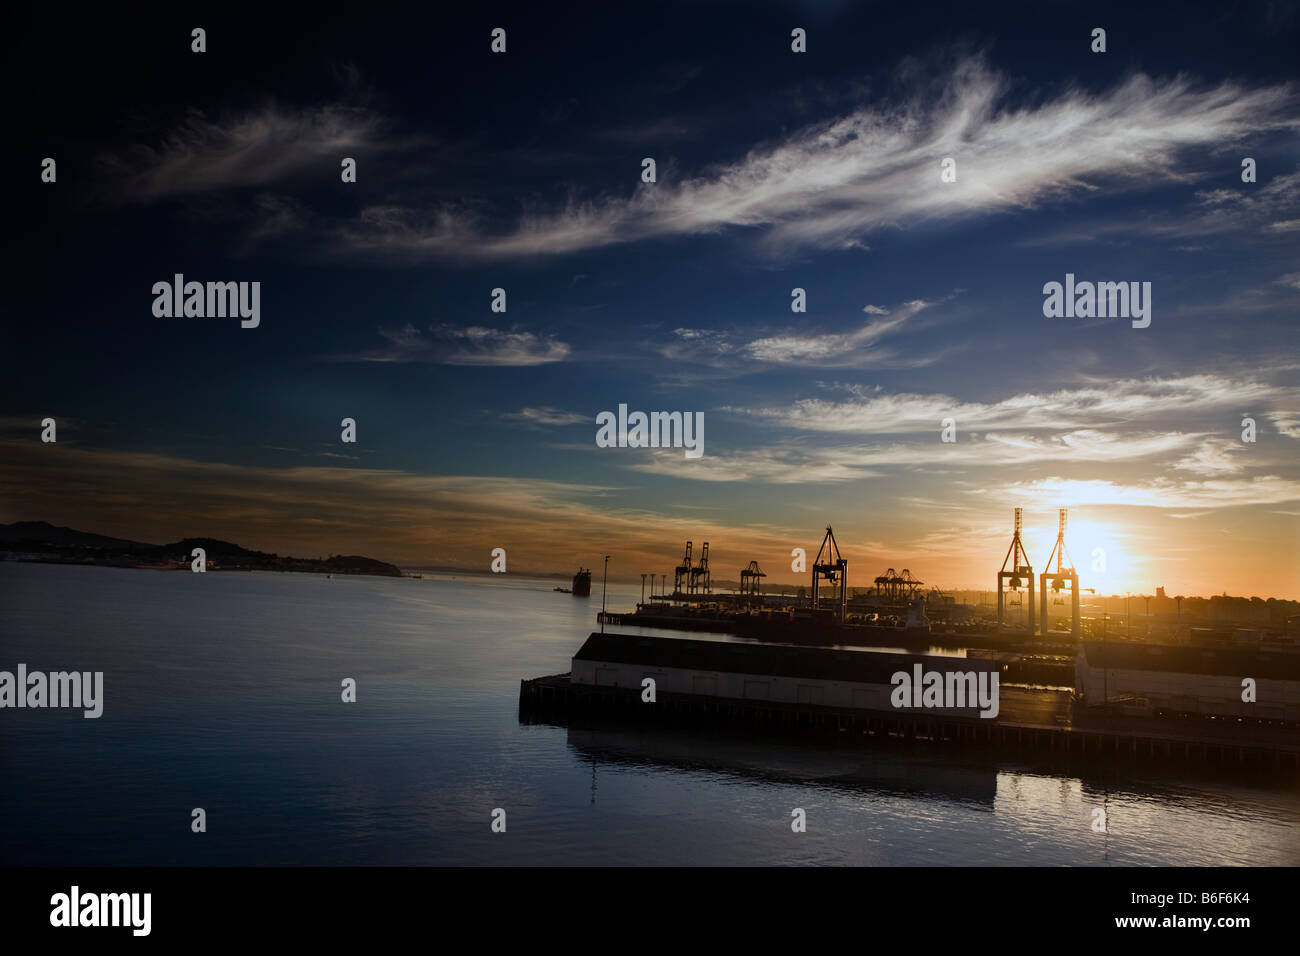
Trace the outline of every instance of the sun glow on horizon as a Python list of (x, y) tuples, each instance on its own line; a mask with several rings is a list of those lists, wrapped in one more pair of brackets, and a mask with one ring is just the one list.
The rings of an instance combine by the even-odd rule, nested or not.
[[(1061, 566), (1068, 567), (1072, 564), (1078, 576), (1080, 589), (1093, 589), (1101, 595), (1141, 590), (1147, 585), (1140, 579), (1145, 560), (1133, 554), (1127, 540), (1131, 536), (1118, 523), (1092, 518), (1071, 519), (1068, 520), (1064, 538), (1066, 557)], [(1056, 542), (1055, 522), (1051, 527), (1026, 528), (1022, 532), (1022, 538), (1036, 575), (1055, 571), (1058, 562), (1054, 556), (1049, 567), (1047, 562)]]

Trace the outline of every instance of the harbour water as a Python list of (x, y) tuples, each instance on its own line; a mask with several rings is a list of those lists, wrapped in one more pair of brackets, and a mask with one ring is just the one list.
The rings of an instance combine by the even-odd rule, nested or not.
[[(747, 865), (806, 863), (849, 865), (1300, 865), (1300, 797), (1291, 780), (1130, 770), (1079, 777), (1022, 765), (875, 750), (849, 751), (696, 734), (680, 735), (520, 724), (517, 709), (520, 678), (564, 672), (600, 610), (600, 581), (588, 600), (552, 591), (556, 581), (503, 576), (426, 575), (423, 579), (224, 572), (199, 574), (0, 562), (0, 669), (104, 671), (104, 716), (85, 720), (79, 710), (0, 709), (0, 864), (93, 865), (251, 864), (472, 865), (482, 864)], [(630, 608), (640, 595), (640, 585), (610, 585), (609, 608)], [(206, 810), (207, 832), (191, 833), (191, 809)], [(341, 702), (341, 681), (357, 680), (357, 702)], [(791, 832), (794, 808), (806, 810), (807, 832)], [(506, 833), (491, 832), (495, 808), (506, 810)], [(1106, 810), (1106, 833), (1092, 829), (1095, 808)]]

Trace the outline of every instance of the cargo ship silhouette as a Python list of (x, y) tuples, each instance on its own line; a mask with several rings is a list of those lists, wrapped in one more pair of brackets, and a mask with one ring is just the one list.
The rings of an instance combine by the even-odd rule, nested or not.
[(587, 569), (580, 569), (575, 575), (572, 582), (572, 594), (576, 597), (589, 597), (591, 592), (591, 571)]

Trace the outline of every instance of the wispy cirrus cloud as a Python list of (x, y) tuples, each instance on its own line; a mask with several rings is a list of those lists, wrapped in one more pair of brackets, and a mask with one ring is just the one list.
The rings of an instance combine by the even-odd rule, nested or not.
[(380, 334), (385, 340), (385, 345), (359, 353), (332, 357), (340, 361), (384, 362), (391, 363), (426, 362), (436, 364), (478, 366), (531, 366), (566, 361), (572, 352), (571, 347), (553, 336), (519, 329), (502, 330), (476, 326), (459, 327), (446, 324), (432, 324), (425, 332), (408, 323), (399, 329), (380, 329)]
[(1206, 439), (1192, 454), (1173, 463), (1173, 468), (1212, 476), (1238, 473), (1244, 470), (1246, 464), (1241, 457), (1241, 451), (1245, 447), (1242, 443), (1221, 439)]
[(679, 455), (661, 451), (627, 465), (632, 471), (711, 482), (748, 481), (776, 484), (826, 484), (880, 477), (908, 469), (922, 468), (928, 473), (1021, 466), (1039, 462), (1115, 463), (1177, 453), (1191, 454), (1203, 435), (1174, 432), (1150, 432), (1124, 434), (1083, 429), (1050, 436), (998, 432), (980, 435), (955, 443), (941, 443), (936, 432), (932, 441), (919, 441), (828, 446), (788, 441), (733, 452), (713, 450), (700, 460), (684, 462)]
[[(1253, 86), (1229, 81), (1204, 88), (1185, 76), (1157, 80), (1139, 73), (1100, 95), (1074, 89), (1030, 106), (1012, 103), (1009, 81), (974, 56), (960, 61), (938, 87), (918, 86), (904, 102), (869, 106), (808, 126), (782, 140), (756, 145), (742, 158), (700, 174), (641, 186), (629, 197), (574, 198), (561, 209), (531, 210), (506, 231), (452, 208), (372, 207), (335, 236), (348, 249), (402, 251), (415, 256), (486, 259), (565, 254), (658, 237), (701, 235), (735, 227), (754, 230), (769, 253), (782, 255), (805, 249), (859, 248), (864, 237), (880, 230), (1028, 208), (1082, 194), (1104, 183), (1116, 188), (1139, 188), (1189, 178), (1176, 161), (1184, 149), (1212, 147), (1258, 132), (1299, 126), (1295, 85)], [(940, 183), (938, 163), (948, 155), (957, 160), (957, 182)]]
[(699, 459), (685, 460), (674, 450), (650, 450), (627, 464), (628, 469), (639, 473), (708, 482), (756, 482), (772, 484), (823, 484), (878, 477), (884, 473), (872, 468), (861, 452), (834, 448), (806, 448), (788, 443), (761, 448), (729, 452), (712, 451)]
[(292, 108), (269, 102), (259, 107), (212, 118), (194, 109), (155, 145), (137, 144), (124, 151), (100, 156), (99, 166), (117, 185), (117, 199), (127, 202), (143, 202), (233, 188), (262, 187), (308, 173), (313, 169), (337, 171), (341, 157), (393, 147), (383, 141), (391, 123), (367, 107), (336, 103), (306, 108)]
[(654, 347), (669, 361), (709, 365), (718, 368), (744, 368), (752, 370), (758, 366), (882, 368), (914, 368), (932, 363), (938, 356), (933, 352), (903, 351), (882, 345), (882, 340), (905, 327), (916, 315), (935, 304), (924, 300), (912, 300), (891, 311), (870, 305), (862, 310), (875, 317), (861, 325), (841, 332), (817, 331), (783, 331), (777, 334), (756, 335), (750, 330), (675, 329), (671, 340)]
[(617, 539), (624, 578), (631, 568), (666, 565), (674, 558), (666, 542), (701, 533), (738, 551), (753, 552), (796, 533), (774, 522), (735, 527), (695, 514), (684, 516), (614, 502), (610, 485), (473, 474), (429, 475), (398, 468), (369, 468), (317, 463), (279, 468), (197, 460), (177, 455), (68, 446), (53, 463), (39, 441), (0, 439), (0, 521), (40, 519), (135, 540), (170, 542), (189, 535), (209, 535), (280, 554), (360, 553), (402, 564), (428, 564), (488, 570), (482, 540), (507, 542), (513, 571), (572, 571), (572, 565), (593, 563)]
[(1271, 176), (1257, 184), (1240, 184), (1240, 188), (1218, 188), (1196, 191), (1188, 203), (1134, 211), (1132, 216), (1089, 219), (1072, 223), (1069, 227), (1038, 236), (1026, 237), (1017, 243), (1023, 246), (1045, 246), (1102, 241), (1123, 243), (1163, 239), (1187, 248), (1192, 240), (1227, 234), (1284, 239), (1300, 228), (1300, 169)]
[(898, 311), (847, 332), (814, 334), (785, 334), (758, 338), (746, 344), (743, 350), (746, 357), (758, 361), (781, 365), (813, 365), (823, 367), (838, 365), (862, 367), (862, 359), (882, 338), (900, 327), (929, 304), (921, 299), (907, 303)]
[(503, 415), (505, 419), (525, 422), (538, 425), (555, 426), (564, 426), (594, 421), (594, 416), (577, 414), (549, 406), (543, 407), (525, 407), (516, 412)]
[[(1148, 421), (1161, 417), (1226, 411), (1240, 407), (1288, 405), (1296, 399), (1296, 388), (1214, 374), (1203, 374), (1161, 379), (1128, 379), (1043, 393), (1022, 393), (992, 402), (964, 402), (944, 394), (888, 393), (880, 389), (850, 388), (855, 397), (849, 400), (802, 399), (785, 406), (724, 408), (729, 412), (771, 424), (802, 431), (871, 434), (901, 434), (939, 430), (941, 420), (951, 417), (965, 430), (1095, 428), (1108, 424)], [(1286, 414), (1280, 414), (1285, 428)]]
[(1268, 418), (1279, 433), (1289, 438), (1300, 439), (1300, 413), (1293, 410), (1279, 410), (1267, 413)]
[(1214, 479), (1199, 481), (1183, 481), (1167, 478), (1159, 478), (1146, 482), (1127, 483), (1104, 480), (1070, 480), (1054, 477), (1028, 482), (1012, 482), (998, 487), (997, 492), (1039, 508), (1085, 506), (1126, 506), (1161, 509), (1212, 509), (1286, 503), (1300, 500), (1300, 481), (1273, 475), (1248, 478)]

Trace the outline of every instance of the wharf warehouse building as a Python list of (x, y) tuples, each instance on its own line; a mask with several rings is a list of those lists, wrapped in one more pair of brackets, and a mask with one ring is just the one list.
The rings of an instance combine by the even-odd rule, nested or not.
[[(991, 717), (996, 714), (997, 682), (1001, 666), (996, 660), (775, 645), (760, 645), (684, 639), (592, 633), (572, 660), (570, 681), (575, 685), (641, 690), (645, 678), (653, 678), (658, 693), (894, 712), (917, 712), (958, 717), (979, 717), (981, 690), (993, 700)], [(965, 707), (895, 707), (890, 698), (898, 686), (892, 678), (901, 671), (912, 681), (919, 665), (921, 673), (940, 673), (945, 689), (955, 686), (964, 697)], [(949, 701), (961, 702), (962, 697), (948, 696)]]
[[(1208, 647), (1088, 642), (1084, 642), (1075, 664), (1076, 692), (1089, 707), (1104, 705), (1106, 698), (1153, 712), (1300, 722), (1300, 653), (1286, 649), (1270, 650), (1221, 645)], [(1254, 702), (1242, 701), (1245, 678), (1255, 681)]]

